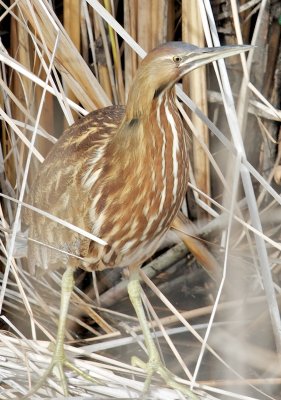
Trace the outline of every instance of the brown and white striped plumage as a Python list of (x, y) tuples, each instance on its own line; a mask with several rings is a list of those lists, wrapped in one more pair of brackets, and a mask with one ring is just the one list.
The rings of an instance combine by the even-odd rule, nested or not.
[(47, 157), (33, 185), (30, 204), (49, 212), (86, 230), (105, 240), (110, 245), (104, 247), (34, 212), (27, 211), (26, 221), (29, 225), (29, 236), (49, 245), (75, 254), (85, 259), (84, 263), (72, 257), (68, 258), (61, 253), (44, 246), (30, 243), (28, 259), (32, 267), (38, 265), (47, 268), (57, 265), (70, 264), (87, 269), (99, 269), (116, 266), (127, 266), (133, 263), (140, 263), (153, 253), (163, 235), (169, 227), (181, 204), (187, 186), (187, 154), (185, 134), (178, 112), (169, 96), (166, 92), (153, 101), (150, 114), (143, 120), (123, 122), (126, 127), (126, 135), (118, 129), (124, 117), (124, 107), (114, 106), (92, 112), (87, 117), (80, 120), (66, 131)]
[(187, 187), (188, 169), (187, 138), (175, 102), (174, 84), (184, 75), (191, 70), (214, 59), (237, 53), (237, 47), (220, 49), (201, 49), (181, 42), (177, 43), (172, 42), (162, 46), (149, 53), (140, 66), (129, 94), (127, 107), (114, 106), (95, 111), (77, 122), (66, 130), (49, 154), (36, 177), (28, 202), (33, 205), (96, 235), (107, 242), (109, 246), (102, 246), (34, 212), (26, 210), (24, 219), (29, 226), (29, 236), (46, 244), (84, 258), (83, 262), (75, 257), (67, 257), (62, 253), (32, 242), (29, 246), (29, 262), (31, 267), (38, 266), (46, 268), (64, 265), (78, 266), (90, 270), (141, 263), (153, 253), (180, 208)]

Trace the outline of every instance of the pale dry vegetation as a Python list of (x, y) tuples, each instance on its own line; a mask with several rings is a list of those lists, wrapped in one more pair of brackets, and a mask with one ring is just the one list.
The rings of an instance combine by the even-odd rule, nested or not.
[[(195, 71), (178, 85), (179, 105), (190, 134), (190, 190), (182, 210), (195, 222), (193, 234), (201, 237), (221, 266), (222, 280), (214, 283), (190, 255), (183, 245), (169, 237), (157, 256), (144, 267), (142, 274), (146, 294), (145, 301), (166, 362), (171, 370), (212, 399), (281, 399), (281, 333), (280, 310), (281, 283), (280, 244), (281, 203), (280, 192), (281, 177), (280, 112), (281, 97), (280, 2), (260, 0), (177, 0), (109, 0), (53, 1), (41, 0), (23, 0), (4, 2), (0, 0), (1, 13), (0, 76), (1, 81), (0, 224), (1, 229), (0, 306), (0, 399), (12, 399), (26, 394), (31, 380), (36, 381), (48, 364), (50, 353), (48, 346), (55, 336), (59, 307), (61, 270), (31, 276), (22, 257), (26, 246), (26, 236), (20, 222), (24, 199), (36, 172), (63, 129), (88, 112), (112, 104), (125, 104), (129, 88), (141, 58), (155, 45), (171, 40), (183, 40), (200, 46), (244, 43), (256, 45), (254, 51)], [(145, 359), (137, 322), (126, 297), (126, 274), (117, 270), (96, 274), (78, 272), (68, 320), (67, 351), (79, 367), (92, 374), (98, 381), (96, 386), (71, 373), (67, 374), (74, 398), (138, 398), (141, 393), (144, 372), (130, 365), (130, 355), (136, 354)], [(155, 378), (152, 399), (178, 399), (179, 395)], [(59, 396), (59, 386), (54, 376), (34, 398)]]

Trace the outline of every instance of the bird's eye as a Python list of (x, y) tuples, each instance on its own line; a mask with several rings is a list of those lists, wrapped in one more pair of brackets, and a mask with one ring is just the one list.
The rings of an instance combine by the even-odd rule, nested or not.
[(180, 63), (182, 61), (182, 57), (181, 57), (177, 55), (178, 56), (174, 56), (173, 59), (173, 61), (176, 63)]

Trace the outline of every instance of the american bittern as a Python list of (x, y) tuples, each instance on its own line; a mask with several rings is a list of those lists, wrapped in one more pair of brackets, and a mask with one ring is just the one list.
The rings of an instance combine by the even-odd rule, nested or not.
[[(143, 331), (149, 357), (146, 367), (147, 375), (144, 390), (148, 389), (152, 375), (157, 372), (172, 387), (179, 388), (171, 374), (163, 365), (150, 333), (140, 298), (139, 267), (154, 251), (177, 215), (186, 192), (188, 179), (188, 154), (186, 133), (175, 102), (175, 83), (191, 70), (215, 60), (249, 50), (251, 46), (228, 46), (216, 48), (201, 48), (181, 42), (171, 42), (154, 49), (143, 60), (130, 90), (126, 107), (114, 106), (94, 111), (67, 129), (48, 155), (36, 178), (29, 196), (29, 203), (98, 236), (107, 242), (107, 246), (100, 245), (30, 210), (25, 211), (25, 221), (29, 226), (29, 236), (50, 246), (46, 248), (30, 242), (28, 252), (28, 263), (33, 268), (37, 266), (45, 268), (67, 266), (62, 282), (60, 318), (56, 345), (51, 364), (43, 378), (45, 379), (55, 366), (59, 367), (64, 395), (69, 394), (62, 366), (67, 364), (63, 348), (65, 324), (69, 301), (73, 286), (73, 271), (76, 266), (90, 271), (116, 267), (128, 267), (130, 271), (128, 292)], [(83, 261), (54, 250), (51, 246), (81, 257)], [(43, 384), (42, 378), (35, 388)]]

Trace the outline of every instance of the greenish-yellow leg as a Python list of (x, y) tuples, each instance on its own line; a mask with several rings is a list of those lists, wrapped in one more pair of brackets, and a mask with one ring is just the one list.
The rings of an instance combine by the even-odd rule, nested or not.
[(64, 344), (65, 328), (67, 316), (71, 294), (73, 290), (74, 284), (73, 268), (68, 267), (64, 273), (62, 278), (61, 287), (61, 300), (59, 321), (57, 333), (55, 346), (51, 362), (48, 368), (43, 375), (32, 389), (22, 399), (28, 399), (33, 394), (37, 392), (39, 388), (43, 386), (49, 376), (56, 367), (58, 371), (63, 393), (66, 396), (68, 396), (68, 386), (66, 377), (64, 371), (64, 366), (65, 366), (73, 370), (86, 379), (94, 383), (98, 383), (95, 380), (75, 366), (68, 361), (65, 356), (64, 348)]
[(191, 399), (198, 400), (198, 397), (186, 387), (176, 382), (175, 377), (163, 364), (158, 351), (153, 340), (143, 307), (141, 297), (141, 288), (139, 276), (139, 269), (135, 267), (130, 268), (130, 277), (128, 287), (128, 292), (130, 300), (135, 310), (143, 333), (144, 339), (148, 354), (148, 362), (146, 363), (136, 357), (132, 357), (132, 364), (141, 368), (147, 372), (147, 377), (144, 386), (144, 393), (148, 392), (153, 374), (158, 373), (166, 383), (170, 387), (178, 390)]

